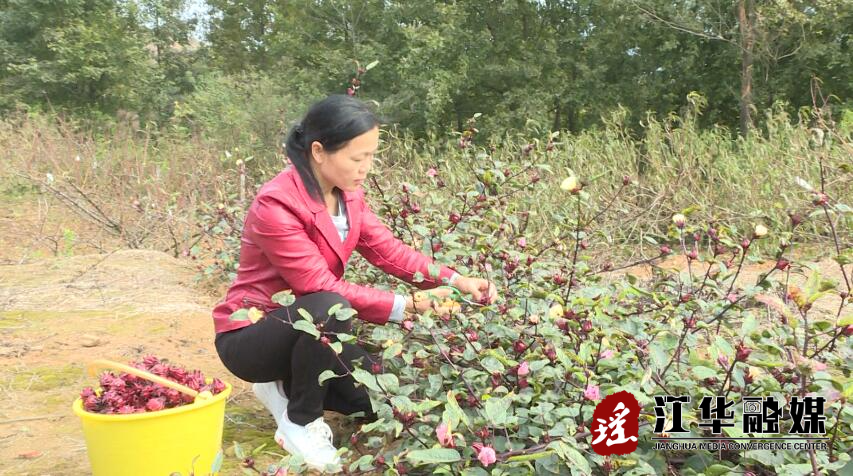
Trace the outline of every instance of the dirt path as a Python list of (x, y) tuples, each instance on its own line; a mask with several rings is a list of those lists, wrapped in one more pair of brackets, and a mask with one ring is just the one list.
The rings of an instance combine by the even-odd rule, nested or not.
[[(258, 459), (266, 464), (275, 461), (281, 452), (272, 439), (275, 424), (253, 397), (249, 385), (232, 376), (220, 363), (213, 346), (214, 333), (209, 311), (219, 297), (203, 293), (194, 283), (195, 269), (185, 262), (156, 251), (122, 250), (109, 253), (86, 254), (114, 244), (90, 229), (89, 243), (79, 238), (87, 232), (79, 221), (61, 222), (68, 217), (56, 209), (41, 218), (33, 202), (17, 201), (3, 208), (0, 224), (0, 366), (0, 475), (79, 475), (90, 474), (80, 423), (70, 408), (80, 389), (97, 382), (84, 374), (84, 363), (99, 357), (126, 362), (150, 353), (227, 380), (235, 386), (227, 407), (224, 447), (229, 448), (233, 439), (252, 448), (265, 443), (272, 453)], [(56, 240), (22, 239), (21, 230), (35, 230), (39, 228), (77, 237), (56, 256)], [(747, 265), (738, 283), (754, 283), (773, 263)], [(830, 279), (842, 279), (838, 266), (829, 259), (816, 263)], [(832, 314), (839, 304), (836, 296), (819, 301), (820, 310)], [(239, 474), (237, 459), (227, 458), (224, 474)], [(684, 263), (676, 257), (664, 263), (664, 267), (683, 269)], [(648, 267), (629, 270), (640, 277), (648, 277)], [(346, 428), (335, 432), (337, 441), (350, 437)], [(805, 278), (794, 273), (792, 283), (803, 282)], [(344, 424), (340, 418), (335, 418), (334, 427)]]
[[(71, 404), (85, 386), (97, 385), (97, 380), (86, 375), (84, 364), (99, 357), (126, 363), (149, 353), (230, 382), (234, 388), (227, 404), (223, 445), (227, 450), (222, 475), (242, 474), (237, 458), (233, 457), (233, 440), (250, 449), (266, 444), (265, 453), (255, 459), (266, 465), (279, 460), (285, 454), (274, 443), (275, 422), (252, 394), (250, 385), (234, 377), (222, 365), (215, 351), (213, 323), (209, 313), (220, 295), (204, 291), (194, 283), (196, 269), (188, 263), (158, 251), (124, 250), (92, 254), (100, 249), (116, 249), (116, 242), (78, 219), (57, 209), (46, 209), (33, 201), (0, 200), (0, 255), (0, 439), (0, 475), (91, 475), (80, 420), (71, 412)], [(340, 416), (328, 414), (338, 441), (348, 439), (352, 430)], [(56, 236), (71, 237), (56, 246)], [(40, 237), (32, 236), (40, 229), (46, 234)]]
[[(159, 252), (127, 250), (110, 254), (45, 259), (22, 265), (0, 266), (0, 393), (0, 461), (12, 462), (3, 465), (4, 474), (87, 474), (87, 462), (79, 421), (70, 411), (70, 406), (80, 389), (95, 382), (84, 374), (84, 364), (97, 357), (126, 362), (147, 354), (154, 354), (215, 376), (227, 376), (213, 349), (213, 330), (209, 312), (212, 301), (193, 292), (193, 269)], [(236, 399), (246, 389), (235, 387)]]

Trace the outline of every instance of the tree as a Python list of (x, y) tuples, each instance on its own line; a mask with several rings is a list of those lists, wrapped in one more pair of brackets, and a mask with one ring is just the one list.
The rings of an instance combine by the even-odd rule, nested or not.
[(144, 107), (145, 89), (151, 77), (150, 56), (145, 49), (142, 32), (129, 13), (126, 5), (107, 0), (71, 0), (60, 2), (45, 0), (5, 0), (0, 11), (0, 84), (4, 93), (0, 100), (5, 108), (13, 107), (15, 103), (40, 104), (49, 103), (53, 106), (114, 111), (119, 108), (139, 109)]

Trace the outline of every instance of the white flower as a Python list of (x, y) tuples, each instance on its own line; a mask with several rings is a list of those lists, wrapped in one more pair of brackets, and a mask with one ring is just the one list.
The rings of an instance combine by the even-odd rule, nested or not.
[(680, 214), (677, 214), (673, 215), (672, 220), (675, 225), (680, 228), (684, 228), (686, 221), (686, 217), (682, 214), (678, 213)]
[(768, 229), (764, 226), (761, 224), (759, 224), (755, 226), (754, 231), (754, 236), (758, 238), (765, 236), (768, 232)]

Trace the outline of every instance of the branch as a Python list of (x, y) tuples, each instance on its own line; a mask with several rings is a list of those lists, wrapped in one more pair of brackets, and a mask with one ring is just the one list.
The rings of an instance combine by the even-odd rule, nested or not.
[(712, 35), (699, 31), (693, 30), (669, 20), (667, 20), (659, 16), (655, 13), (644, 8), (635, 2), (633, 2), (635, 7), (648, 16), (656, 21), (660, 22), (673, 29), (709, 40), (715, 40), (727, 42), (741, 49), (743, 49), (734, 40), (724, 37), (718, 34)]

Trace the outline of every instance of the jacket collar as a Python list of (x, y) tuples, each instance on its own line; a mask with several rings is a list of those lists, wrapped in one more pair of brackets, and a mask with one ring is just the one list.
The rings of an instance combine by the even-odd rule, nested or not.
[(291, 163), (284, 171), (292, 180), (299, 195), (305, 205), (314, 215), (314, 223), (336, 254), (344, 267), (356, 245), (360, 231), (360, 224), (361, 220), (360, 207), (355, 206), (355, 202), (358, 200), (359, 192), (351, 192), (341, 191), (345, 203), (346, 213), (348, 218), (349, 228), (345, 241), (341, 242), (338, 232), (324, 203), (317, 201), (310, 196), (304, 184), (300, 175)]
[[(301, 198), (311, 212), (316, 213), (326, 210), (325, 203), (319, 202), (310, 196), (300, 175), (294, 166), (290, 163), (283, 171), (290, 176), (294, 182)], [(347, 205), (351, 202), (357, 199), (358, 192), (348, 192), (341, 190), (344, 200)]]

